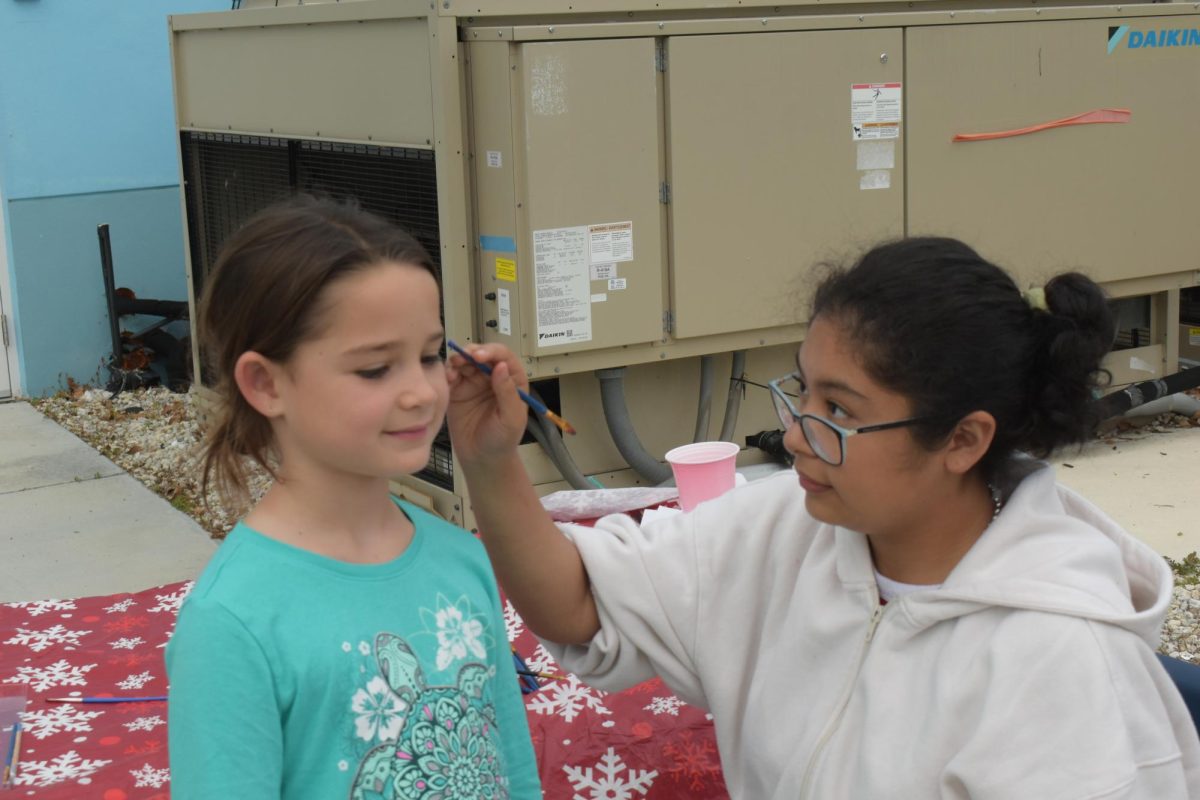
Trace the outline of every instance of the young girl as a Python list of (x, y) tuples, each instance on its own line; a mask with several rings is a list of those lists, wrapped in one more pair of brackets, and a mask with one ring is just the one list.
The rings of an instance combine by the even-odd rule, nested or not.
[(525, 382), (517, 360), (497, 345), (475, 347), (472, 356), (494, 366), (490, 381), (456, 359), (451, 363), (451, 433), (482, 533), (502, 584), (531, 629), (552, 642), (564, 666), (608, 690), (659, 675), (684, 699), (712, 710), (728, 788), (735, 798), (1200, 798), (1200, 743), (1182, 700), (1154, 654), (1173, 584), (1165, 561), (1082, 498), (1056, 483), (1050, 466), (1035, 459), (1089, 435), (1088, 406), (1115, 328), (1100, 288), (1080, 274), (1060, 275), (1026, 298), (1006, 274), (954, 239), (909, 239), (881, 246), (819, 286), (795, 371), (770, 385), (795, 468), (741, 487), (690, 512), (639, 527), (628, 516), (607, 516), (592, 529), (563, 526), (564, 537), (547, 519), (514, 454), (526, 414), (512, 388)]
[(259, 213), (231, 238), (206, 282), (198, 323), (222, 406), (211, 421), (204, 457), (204, 481), (245, 492), (244, 457), (255, 460), (275, 476), (269, 491), (228, 536), (188, 596), (168, 647), (170, 763), (174, 798), (541, 798), (534, 758), (493, 574), (482, 547), (472, 535), (388, 494), (389, 477), (423, 469), (444, 416), (448, 397), (438, 286), (430, 257), (412, 237), (369, 213), (327, 201), (301, 199)]

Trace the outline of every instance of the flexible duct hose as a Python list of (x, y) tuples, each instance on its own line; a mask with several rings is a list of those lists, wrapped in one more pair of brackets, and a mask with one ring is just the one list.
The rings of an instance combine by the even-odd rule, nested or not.
[(692, 442), (706, 441), (708, 436), (708, 429), (711, 410), (714, 369), (714, 355), (701, 356), (700, 371), (700, 383), (696, 424)]
[(1200, 367), (1194, 367), (1160, 379), (1145, 381), (1128, 386), (1124, 390), (1107, 395), (1096, 402), (1098, 411), (1097, 420), (1102, 421), (1123, 414), (1127, 411), (1156, 399), (1186, 390), (1200, 385)]
[[(538, 443), (562, 476), (573, 489), (592, 489), (596, 488), (578, 468), (562, 440), (559, 430), (540, 414), (530, 414), (526, 426), (527, 430)], [(531, 386), (531, 394), (541, 400)]]
[(626, 463), (645, 480), (656, 485), (671, 479), (673, 475), (670, 468), (653, 457), (645, 450), (634, 432), (623, 394), (623, 376), (625, 367), (598, 370), (594, 373), (600, 381), (602, 406), (607, 426), (614, 443)]
[(722, 425), (719, 438), (723, 441), (732, 441), (738, 417), (743, 389), (742, 379), (744, 375), (746, 356), (745, 350), (733, 351), (733, 357), (730, 378), (730, 383)]

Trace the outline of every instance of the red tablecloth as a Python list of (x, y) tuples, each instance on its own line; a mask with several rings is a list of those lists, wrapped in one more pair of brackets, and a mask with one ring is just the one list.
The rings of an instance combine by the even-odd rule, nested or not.
[[(45, 800), (154, 800), (169, 797), (166, 704), (161, 702), (97, 705), (47, 703), (45, 697), (167, 694), (163, 649), (190, 583), (175, 583), (132, 594), (0, 605), (0, 695), (23, 691), (28, 694), (17, 786), (3, 797), (36, 797)], [(726, 798), (711, 723), (705, 713), (678, 700), (657, 679), (620, 693), (605, 693), (586, 686), (571, 674), (566, 680), (542, 681), (542, 689), (524, 697), (546, 797), (552, 800)], [(535, 672), (561, 673), (559, 668), (509, 607), (506, 620), (510, 637)]]

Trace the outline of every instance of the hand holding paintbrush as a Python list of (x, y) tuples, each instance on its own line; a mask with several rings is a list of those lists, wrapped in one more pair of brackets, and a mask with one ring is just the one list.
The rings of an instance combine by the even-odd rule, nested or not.
[[(564, 432), (573, 435), (577, 432), (574, 428), (558, 415), (548, 409), (541, 401), (529, 394), (518, 386), (517, 391), (520, 398), (536, 413), (547, 419)], [(492, 376), (492, 369), (488, 364), (478, 361), (459, 345), (452, 340), (447, 340), (447, 347), (458, 354), (467, 362), (486, 375)]]

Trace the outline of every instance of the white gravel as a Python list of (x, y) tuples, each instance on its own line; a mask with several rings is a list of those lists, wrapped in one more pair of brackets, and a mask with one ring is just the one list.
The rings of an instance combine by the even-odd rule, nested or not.
[[(107, 391), (73, 386), (71, 391), (32, 401), (33, 405), (193, 518), (216, 538), (222, 538), (241, 515), (241, 510), (223, 508), (218, 498), (210, 495), (208, 507), (201, 500), (194, 454), (201, 436), (196, 413), (198, 405), (194, 392), (175, 394), (162, 387), (124, 392), (112, 399)], [(1200, 662), (1200, 557), (1193, 553), (1178, 563), (1168, 560), (1177, 575), (1174, 597), (1163, 633), (1162, 653), (1186, 660)], [(1155, 432), (1168, 432), (1173, 428), (1199, 425), (1200, 420), (1165, 413), (1150, 423)], [(252, 492), (257, 499), (269, 484), (268, 476), (259, 468), (251, 466)], [(1122, 421), (1119, 427), (1128, 429), (1134, 424)]]

